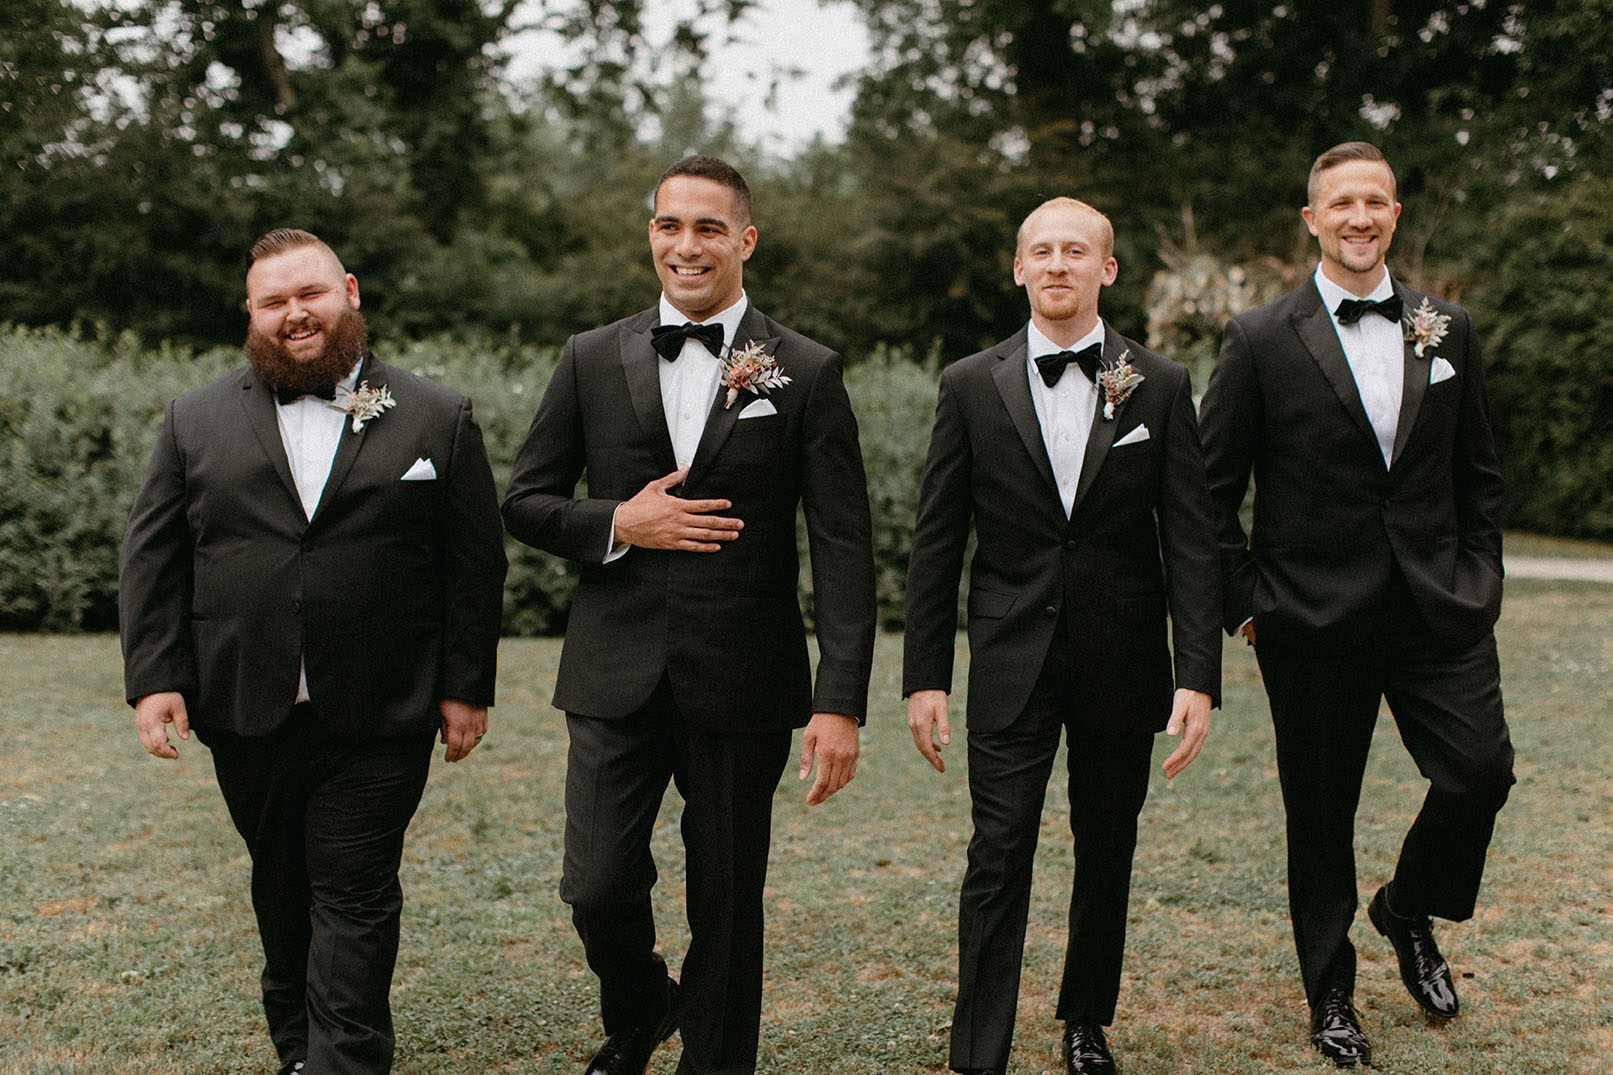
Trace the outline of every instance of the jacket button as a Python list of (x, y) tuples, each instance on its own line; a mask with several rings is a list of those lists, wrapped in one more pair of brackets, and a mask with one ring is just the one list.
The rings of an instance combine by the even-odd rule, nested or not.
[(1049, 618), (1056, 618), (1058, 614), (1058, 609), (1054, 606), (1047, 606), (1044, 610), (1045, 616)]
[(1063, 544), (1064, 549), (1072, 551), (1076, 549), (1078, 544), (1076, 540), (1072, 539), (1066, 539)]
[(292, 608), (294, 614), (300, 614), (302, 609), (301, 601), (293, 601)]

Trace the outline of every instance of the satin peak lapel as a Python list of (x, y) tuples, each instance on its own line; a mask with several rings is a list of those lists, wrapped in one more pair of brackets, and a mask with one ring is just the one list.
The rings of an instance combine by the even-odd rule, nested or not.
[[(751, 399), (760, 398), (755, 392), (742, 392), (731, 406), (724, 407), (728, 390), (720, 385), (704, 426), (685, 484), (695, 479), (711, 462), (721, 450), (736, 424), (739, 414)], [(767, 335), (767, 325), (755, 307), (750, 306), (736, 329), (732, 345), (739, 348), (758, 343), (767, 354), (773, 355), (783, 373), (789, 375), (788, 360), (777, 355), (781, 337)], [(788, 392), (791, 385), (773, 391)]]
[(1063, 507), (1029, 388), (1026, 360), (1027, 347), (1026, 334), (1023, 329), (1005, 355), (1000, 356), (997, 366), (990, 373), (1011, 420), (1037, 472), (1041, 475), (1062, 519)]
[[(1413, 429), (1429, 386), (1434, 349), (1426, 348), (1423, 356), (1419, 357), (1415, 352), (1415, 341), (1408, 340), (1403, 344), (1405, 363), (1402, 403), (1397, 420), (1396, 434), (1391, 456), (1391, 467), (1399, 458)], [(1396, 282), (1395, 291), (1401, 296), (1406, 311), (1413, 309), (1423, 297)]]
[(269, 460), (299, 519), (306, 521), (301, 501), (289, 465), (277, 418), (273, 391), (247, 373), (242, 380), (242, 404), (248, 423), (260, 448)]
[(1367, 415), (1347, 359), (1340, 344), (1331, 314), (1322, 302), (1313, 282), (1310, 286), (1310, 299), (1315, 306), (1308, 314), (1303, 308), (1295, 312), (1292, 319), (1294, 329), (1362, 434), (1376, 447), (1378, 443), (1376, 434)]
[[(344, 416), (341, 435), (333, 459), (331, 468), (309, 524), (319, 521), (327, 503), (332, 501), (352, 467), (364, 439), (374, 423), (384, 419), (386, 412), (364, 424), (363, 431), (353, 432), (351, 416)], [(384, 366), (367, 357), (363, 361), (356, 385), (372, 380), (371, 389), (378, 390), (387, 385), (387, 372)]]
[[(1073, 518), (1083, 499), (1092, 486), (1114, 441), (1119, 424), (1131, 396), (1116, 406), (1113, 419), (1106, 419), (1103, 413), (1105, 394), (1100, 384), (1098, 390), (1096, 408), (1070, 513)], [(1127, 350), (1126, 342), (1106, 325), (1104, 343), (1105, 368), (1114, 365)], [(1136, 386), (1132, 394), (1146, 386), (1146, 381)]]
[(656, 457), (664, 474), (676, 470), (676, 459), (667, 425), (659, 378), (659, 357), (651, 345), (649, 332), (659, 320), (654, 310), (642, 314), (620, 333), (621, 360), (632, 407), (644, 435)]

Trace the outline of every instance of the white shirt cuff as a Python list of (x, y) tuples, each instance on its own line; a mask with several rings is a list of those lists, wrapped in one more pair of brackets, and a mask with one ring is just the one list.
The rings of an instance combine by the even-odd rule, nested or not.
[(608, 543), (607, 550), (601, 563), (609, 563), (623, 557), (631, 546), (625, 542), (617, 541), (615, 537), (616, 527), (616, 513), (620, 511), (622, 504), (618, 504), (617, 508), (613, 511), (611, 530), (608, 536)]

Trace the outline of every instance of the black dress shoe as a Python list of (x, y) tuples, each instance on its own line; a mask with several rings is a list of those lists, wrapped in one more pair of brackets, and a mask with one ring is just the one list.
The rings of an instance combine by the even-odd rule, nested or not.
[(1117, 1069), (1110, 1053), (1101, 1027), (1092, 1023), (1072, 1022), (1067, 1024), (1061, 1040), (1061, 1050), (1067, 1075), (1115, 1075)]
[(1448, 964), (1437, 947), (1429, 920), (1426, 916), (1407, 918), (1395, 914), (1388, 905), (1385, 888), (1380, 888), (1369, 904), (1368, 917), (1375, 928), (1390, 941), (1396, 953), (1402, 982), (1415, 1001), (1430, 1015), (1447, 1019), (1459, 1015), (1459, 1003)]
[(585, 1075), (642, 1075), (654, 1050), (677, 1029), (677, 984), (668, 980), (668, 1008), (659, 1023), (627, 1028), (609, 1036), (585, 1071)]
[(299, 1059), (286, 1062), (279, 1070), (278, 1075), (302, 1075), (305, 1068), (305, 1060)]
[(1326, 991), (1320, 1003), (1313, 1009), (1311, 1021), (1312, 1042), (1319, 1051), (1339, 1067), (1371, 1064), (1371, 1047), (1361, 1028), (1348, 991), (1340, 986)]

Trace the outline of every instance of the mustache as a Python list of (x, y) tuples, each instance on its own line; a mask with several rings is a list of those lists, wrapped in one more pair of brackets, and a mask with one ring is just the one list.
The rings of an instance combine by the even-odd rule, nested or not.
[[(262, 382), (272, 387), (301, 393), (322, 392), (332, 389), (368, 352), (368, 327), (359, 311), (348, 307), (334, 323), (325, 324), (317, 318), (305, 317), (294, 326), (286, 326), (280, 337), (268, 337), (249, 324), (244, 348), (253, 373)], [(298, 359), (287, 350), (283, 336), (312, 326), (326, 331), (326, 341), (318, 353), (306, 359)]]

